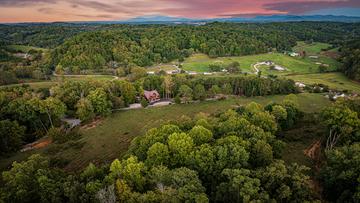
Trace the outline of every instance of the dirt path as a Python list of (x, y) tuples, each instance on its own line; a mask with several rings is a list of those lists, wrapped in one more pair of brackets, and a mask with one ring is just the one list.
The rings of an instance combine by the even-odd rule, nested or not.
[(30, 143), (24, 146), (21, 150), (21, 152), (24, 152), (35, 149), (39, 149), (45, 147), (51, 143), (52, 142), (51, 138), (47, 137), (46, 137), (32, 143)]
[(313, 144), (308, 147), (308, 148), (304, 150), (304, 154), (308, 157), (312, 159), (315, 163), (315, 169), (317, 169), (317, 171), (320, 167), (320, 161), (321, 145), (321, 140), (316, 140), (318, 141), (313, 142)]

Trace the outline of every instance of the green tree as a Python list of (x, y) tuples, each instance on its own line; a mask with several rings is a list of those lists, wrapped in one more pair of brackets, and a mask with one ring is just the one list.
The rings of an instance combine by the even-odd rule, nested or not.
[(4, 198), (5, 202), (60, 202), (60, 198), (62, 193), (62, 184), (61, 180), (57, 174), (49, 170), (49, 163), (47, 159), (37, 154), (38, 155), (33, 155), (26, 161), (19, 163), (15, 162), (12, 164), (12, 168), (8, 171), (3, 172), (2, 176), (3, 180), (3, 187), (6, 192)]
[(217, 85), (212, 85), (212, 86), (209, 90), (209, 95), (214, 96), (221, 93), (221, 88)]
[(213, 135), (211, 131), (202, 126), (194, 126), (188, 133), (189, 135), (193, 140), (195, 144), (195, 145), (199, 145), (207, 143), (211, 141), (213, 137)]
[(272, 109), (271, 114), (275, 117), (278, 122), (282, 120), (286, 120), (287, 118), (287, 112), (285, 108), (279, 105), (276, 105), (272, 107)]
[(53, 128), (53, 119), (58, 119), (65, 115), (66, 109), (66, 108), (65, 104), (58, 99), (53, 97), (48, 97), (48, 98), (42, 101), (41, 100), (40, 108), (40, 112), (42, 113), (46, 113), (50, 122), (50, 123)]
[(280, 202), (284, 202), (299, 201), (301, 202), (313, 200), (313, 196), (309, 187), (308, 183), (309, 177), (303, 173), (308, 170), (308, 168), (294, 164), (287, 166), (285, 165), (284, 161), (275, 161), (265, 168), (261, 168), (256, 171), (256, 176), (260, 180), (264, 190), (267, 191), (271, 199)]
[(179, 93), (182, 98), (185, 102), (187, 102), (191, 100), (193, 96), (193, 92), (191, 88), (189, 86), (185, 85), (181, 85), (180, 90), (179, 88)]
[(221, 174), (226, 181), (223, 182), (217, 187), (216, 198), (217, 201), (226, 202), (255, 202), (257, 201), (262, 202), (268, 200), (268, 195), (262, 192), (260, 179), (255, 178), (251, 177), (252, 171), (245, 169), (225, 169)]
[(167, 145), (157, 142), (150, 147), (147, 153), (147, 156), (146, 163), (150, 165), (168, 165), (170, 158), (170, 154)]
[(360, 171), (360, 143), (350, 145), (346, 146), (332, 150), (326, 152), (326, 158), (327, 162), (326, 166), (322, 169), (321, 174), (321, 179), (324, 184), (324, 191), (327, 198), (332, 201), (337, 202), (355, 202), (359, 200), (358, 195)]
[(105, 91), (101, 88), (98, 88), (90, 92), (89, 95), (85, 98), (88, 99), (90, 101), (94, 109), (94, 112), (97, 114), (105, 116), (110, 114), (111, 112), (111, 103), (108, 99)]
[(273, 154), (272, 147), (267, 143), (263, 140), (258, 140), (251, 148), (250, 162), (251, 162), (253, 166), (257, 167), (261, 167), (269, 165), (273, 160)]
[(216, 172), (221, 173), (222, 170), (226, 168), (240, 168), (246, 166), (247, 166), (249, 158), (249, 154), (246, 149), (248, 146), (248, 142), (245, 141), (238, 137), (234, 136), (226, 136), (228, 137), (221, 138), (217, 140), (214, 147), (215, 163)]
[(80, 120), (85, 121), (87, 121), (93, 119), (95, 115), (94, 110), (94, 109), (91, 102), (87, 99), (85, 98), (83, 98), (79, 100), (76, 106), (77, 109), (76, 114)]
[(20, 149), (21, 145), (23, 144), (23, 140), (25, 132), (25, 127), (19, 125), (16, 121), (4, 120), (0, 122), (0, 154), (5, 153), (14, 152)]
[(193, 94), (193, 98), (196, 100), (201, 100), (201, 101), (205, 100), (206, 96), (206, 91), (203, 85), (199, 84), (197, 84), (194, 89)]
[(226, 70), (230, 73), (237, 73), (241, 72), (240, 65), (240, 63), (236, 61), (231, 63), (227, 66), (226, 65)]
[(169, 150), (171, 154), (171, 165), (174, 166), (181, 166), (185, 164), (190, 153), (193, 149), (194, 145), (193, 141), (191, 137), (185, 133), (174, 133), (169, 136), (168, 141)]

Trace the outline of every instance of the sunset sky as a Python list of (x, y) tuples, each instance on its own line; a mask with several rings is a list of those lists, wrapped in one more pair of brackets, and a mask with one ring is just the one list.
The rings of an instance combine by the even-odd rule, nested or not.
[(248, 17), (259, 15), (284, 14), (306, 15), (309, 14), (332, 14), (337, 15), (360, 16), (360, 0), (260, 0), (0, 0), (0, 22), (42, 22), (65, 21), (122, 20), (138, 16), (151, 15), (163, 15), (179, 17), (198, 18), (229, 17), (235, 16)]

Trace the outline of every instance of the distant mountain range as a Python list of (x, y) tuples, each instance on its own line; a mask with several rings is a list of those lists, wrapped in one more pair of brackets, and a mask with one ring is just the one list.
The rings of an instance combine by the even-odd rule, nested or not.
[(157, 24), (172, 23), (187, 23), (192, 24), (214, 22), (288, 22), (311, 21), (322, 21), (345, 22), (360, 22), (360, 17), (343, 16), (327, 15), (300, 15), (302, 16), (294, 15), (271, 15), (269, 16), (258, 16), (250, 18), (244, 17), (217, 18), (207, 19), (200, 19), (182, 18), (166, 16), (142, 16), (126, 20), (120, 21), (114, 21), (119, 23), (140, 24), (148, 24), (153, 23)]
[[(187, 24), (200, 25), (213, 22), (218, 22), (251, 23), (251, 22), (256, 23), (279, 22), (291, 22), (310, 21), (343, 22), (351, 23), (356, 22), (360, 22), (360, 17), (345, 16), (327, 15), (271, 15), (267, 16), (245, 17), (237, 17), (221, 18), (199, 19), (176, 17), (152, 15), (147, 16), (141, 16), (125, 20), (111, 21), (81, 21), (59, 22), (53, 22), (52, 24), (82, 24), (86, 25), (87, 24)], [(35, 25), (50, 24), (48, 23), (5, 23), (3, 24), (16, 25), (26, 25), (30, 24), (32, 25), (37, 24)]]

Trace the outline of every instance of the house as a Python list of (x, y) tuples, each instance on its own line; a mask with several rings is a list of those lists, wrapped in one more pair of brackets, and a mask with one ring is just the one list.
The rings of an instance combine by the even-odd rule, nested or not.
[(293, 57), (295, 57), (299, 56), (299, 53), (294, 52), (290, 52), (289, 55)]
[(148, 71), (147, 74), (150, 75), (154, 75), (156, 73), (153, 71)]
[(160, 94), (155, 90), (151, 91), (144, 91), (144, 96), (149, 103), (153, 103), (159, 101), (160, 101)]

